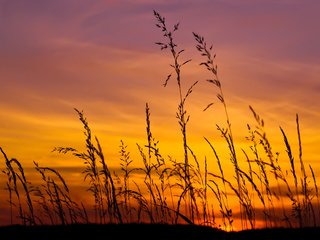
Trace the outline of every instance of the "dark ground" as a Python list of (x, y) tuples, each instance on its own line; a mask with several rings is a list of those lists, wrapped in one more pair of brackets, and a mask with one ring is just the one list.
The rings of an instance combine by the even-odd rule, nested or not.
[(320, 239), (320, 228), (302, 228), (292, 229), (284, 228), (268, 229), (250, 230), (235, 232), (226, 232), (208, 227), (193, 225), (176, 225), (154, 224), (124, 224), (120, 225), (112, 224), (101, 225), (95, 224), (78, 224), (80, 225), (54, 226), (36, 226), (30, 227), (18, 225), (6, 226), (0, 227), (0, 240), (21, 240), (25, 239), (40, 240), (67, 240), (71, 239), (80, 240), (84, 239), (89, 240), (118, 239), (133, 239), (143, 240), (148, 239), (155, 240), (159, 239), (170, 240), (210, 240), (251, 240), (255, 239), (260, 240), (275, 240), (279, 239), (284, 240), (300, 239), (304, 240), (315, 239)]

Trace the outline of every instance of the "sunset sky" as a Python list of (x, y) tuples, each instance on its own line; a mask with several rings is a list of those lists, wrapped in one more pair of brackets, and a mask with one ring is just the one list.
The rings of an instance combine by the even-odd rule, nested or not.
[[(297, 146), (295, 115), (299, 114), (304, 161), (313, 165), (319, 176), (320, 116), (320, 45), (319, 16), (320, 2), (316, 0), (189, 0), (185, 1), (147, 0), (57, 0), (53, 1), (33, 0), (0, 0), (0, 145), (10, 158), (17, 158), (26, 166), (32, 166), (34, 160), (46, 166), (65, 167), (82, 166), (82, 161), (52, 152), (54, 147), (69, 146), (81, 149), (84, 145), (83, 129), (74, 108), (84, 111), (94, 134), (100, 139), (105, 153), (111, 165), (118, 166), (120, 140), (124, 140), (133, 156), (138, 156), (136, 144), (146, 145), (145, 104), (149, 104), (151, 112), (151, 126), (154, 137), (159, 140), (159, 146), (164, 156), (171, 155), (178, 158), (183, 155), (181, 134), (175, 116), (179, 100), (176, 82), (173, 76), (166, 88), (162, 85), (167, 77), (173, 70), (170, 66), (172, 59), (168, 51), (161, 51), (155, 43), (164, 40), (153, 15), (154, 9), (164, 16), (169, 27), (180, 21), (179, 30), (174, 34), (179, 49), (185, 49), (182, 60), (193, 60), (182, 69), (182, 83), (184, 91), (195, 81), (199, 81), (188, 99), (186, 107), (190, 117), (188, 128), (189, 145), (202, 160), (204, 155), (212, 157), (209, 146), (202, 137), (208, 137), (222, 153), (226, 147), (215, 125), (226, 126), (223, 108), (216, 97), (217, 89), (205, 80), (212, 77), (198, 64), (203, 60), (195, 47), (194, 32), (204, 36), (208, 44), (212, 43), (220, 78), (225, 96), (238, 149), (246, 148), (247, 123), (255, 124), (249, 105), (253, 107), (265, 121), (267, 134), (272, 141), (274, 150), (279, 151), (284, 161), (288, 161), (279, 125), (285, 130), (292, 145)], [(205, 113), (203, 109), (211, 102), (215, 103)], [(298, 148), (294, 147), (294, 153), (297, 158)], [(3, 160), (0, 167), (4, 167)]]

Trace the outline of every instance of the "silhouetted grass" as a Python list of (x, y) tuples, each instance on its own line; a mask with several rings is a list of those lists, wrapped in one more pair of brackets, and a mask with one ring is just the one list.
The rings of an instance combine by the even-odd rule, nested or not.
[[(126, 142), (121, 139), (119, 149), (120, 172), (112, 172), (109, 167), (99, 140), (93, 134), (83, 111), (75, 109), (83, 128), (84, 138), (84, 150), (79, 150), (72, 147), (57, 147), (52, 150), (61, 154), (70, 154), (84, 163), (83, 179), (88, 183), (88, 191), (93, 201), (94, 216), (88, 213), (90, 206), (73, 200), (71, 192), (61, 172), (49, 167), (41, 167), (38, 163), (34, 162), (36, 172), (42, 181), (40, 185), (31, 184), (26, 177), (22, 164), (15, 158), (10, 159), (0, 146), (5, 165), (6, 189), (8, 193), (8, 208), (10, 208), (10, 224), (35, 225), (43, 225), (43, 228), (16, 226), (20, 233), (14, 233), (15, 226), (0, 229), (8, 238), (21, 233), (38, 235), (51, 233), (53, 229), (61, 229), (66, 233), (75, 234), (75, 228), (79, 237), (87, 238), (92, 236), (82, 234), (83, 229), (98, 231), (107, 235), (114, 230), (118, 235), (131, 233), (140, 234), (139, 230), (145, 230), (145, 223), (151, 224), (151, 229), (158, 231), (156, 236), (192, 239), (202, 232), (203, 239), (214, 237), (226, 239), (250, 239), (253, 235), (262, 239), (273, 229), (280, 235), (294, 237), (301, 232), (291, 228), (309, 229), (305, 227), (319, 227), (320, 219), (319, 193), (316, 176), (310, 164), (309, 168), (312, 179), (309, 177), (304, 161), (300, 126), (298, 114), (296, 116), (296, 126), (298, 145), (298, 164), (295, 159), (290, 140), (282, 127), (280, 129), (290, 168), (285, 170), (279, 161), (280, 153), (274, 151), (265, 128), (265, 122), (253, 108), (249, 106), (255, 122), (254, 127), (247, 123), (248, 133), (248, 149), (238, 148), (232, 133), (232, 127), (225, 95), (219, 78), (215, 55), (212, 46), (208, 46), (204, 37), (197, 33), (193, 33), (198, 51), (205, 59), (200, 65), (205, 67), (213, 78), (206, 80), (218, 89), (217, 99), (223, 105), (226, 122), (224, 126), (216, 124), (216, 129), (226, 145), (229, 152), (228, 159), (222, 158), (214, 142), (204, 135), (204, 141), (212, 151), (213, 156), (206, 156), (202, 162), (194, 152), (188, 141), (188, 124), (190, 116), (186, 109), (186, 102), (198, 82), (193, 82), (185, 93), (182, 87), (186, 84), (182, 78), (181, 71), (191, 60), (181, 61), (181, 56), (184, 51), (179, 49), (174, 37), (179, 29), (179, 24), (174, 24), (172, 31), (167, 27), (165, 18), (155, 11), (154, 16), (165, 40), (156, 43), (163, 50), (168, 50), (173, 58), (172, 66), (176, 80), (179, 99), (176, 115), (182, 138), (183, 159), (176, 159), (171, 156), (164, 157), (160, 152), (159, 142), (152, 132), (151, 110), (148, 103), (145, 107), (146, 133), (146, 144), (136, 144), (142, 166), (136, 167), (135, 162), (127, 148)], [(237, 220), (242, 230), (256, 229), (257, 222), (262, 216), (266, 230), (256, 232), (252, 235), (250, 231), (243, 231), (236, 235), (228, 235), (217, 228), (233, 231)], [(224, 163), (229, 160), (233, 167), (233, 178), (227, 178)], [(239, 210), (238, 216), (232, 203), (231, 197), (236, 199)], [(211, 169), (207, 166), (209, 161), (218, 163), (216, 168)], [(169, 74), (164, 84), (166, 87), (173, 74)], [(135, 178), (135, 173), (143, 176), (141, 181)], [(209, 103), (204, 111), (210, 108), (214, 103)], [(291, 232), (278, 227), (287, 227)], [(175, 225), (175, 230), (171, 229), (170, 225)], [(58, 226), (55, 228), (46, 224)], [(95, 224), (101, 224), (101, 228)]]

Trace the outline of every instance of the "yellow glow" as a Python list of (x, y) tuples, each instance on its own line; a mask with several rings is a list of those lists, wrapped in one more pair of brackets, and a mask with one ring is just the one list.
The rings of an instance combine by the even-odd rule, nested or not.
[[(135, 168), (144, 167), (143, 157), (148, 156), (146, 127), (145, 104), (149, 103), (152, 136), (158, 143), (159, 152), (169, 166), (175, 160), (180, 163), (185, 162), (183, 138), (176, 114), (179, 103), (179, 94), (172, 64), (173, 60), (169, 52), (161, 51), (153, 44), (153, 38), (162, 37), (161, 33), (153, 36), (153, 28), (148, 33), (153, 37), (136, 34), (134, 28), (125, 29), (126, 35), (121, 35), (122, 28), (115, 27), (116, 31), (104, 21), (97, 26), (93, 23), (104, 16), (102, 2), (58, 27), (52, 19), (32, 21), (22, 29), (10, 13), (6, 22), (13, 22), (13, 28), (5, 27), (16, 41), (6, 40), (13, 44), (6, 54), (0, 55), (2, 88), (0, 107), (0, 146), (10, 159), (17, 158), (25, 169), (27, 178), (35, 185), (42, 182), (34, 169), (34, 161), (41, 165), (57, 169), (69, 185), (74, 199), (87, 203), (91, 210), (94, 203), (93, 196), (86, 191), (90, 182), (84, 182), (84, 161), (70, 154), (61, 154), (51, 151), (56, 147), (71, 147), (86, 153), (86, 138), (82, 124), (73, 108), (82, 109), (92, 131), (93, 143), (95, 135), (99, 140), (108, 166), (120, 179), (120, 141), (123, 140)], [(319, 65), (315, 62), (304, 62), (277, 55), (263, 55), (255, 44), (250, 43), (246, 46), (224, 42), (217, 35), (217, 62), (230, 120), (238, 166), (246, 173), (251, 173), (266, 202), (264, 206), (247, 179), (246, 184), (252, 195), (252, 205), (257, 209), (257, 216), (254, 223), (255, 227), (263, 227), (269, 224), (261, 213), (264, 207), (274, 207), (277, 215), (281, 215), (281, 210), (290, 208), (293, 202), (285, 196), (286, 187), (283, 181), (277, 181), (269, 167), (267, 174), (272, 190), (284, 198), (280, 200), (275, 197), (269, 199), (263, 184), (262, 170), (254, 163), (259, 159), (268, 165), (270, 160), (262, 145), (257, 142), (258, 156), (253, 152), (253, 143), (246, 139), (249, 135), (247, 124), (254, 130), (257, 125), (249, 105), (264, 119), (266, 136), (270, 143), (275, 160), (278, 152), (278, 162), (290, 187), (295, 190), (294, 179), (284, 139), (279, 127), (283, 128), (291, 148), (299, 185), (303, 178), (300, 164), (299, 147), (295, 118), (299, 114), (302, 148), (302, 159), (306, 170), (313, 199), (316, 199), (310, 165), (314, 171), (317, 183), (320, 182), (319, 148), (320, 144), (319, 79)], [(192, 58), (191, 62), (181, 68), (181, 81), (183, 95), (194, 82), (199, 81), (185, 103), (186, 116), (190, 116), (186, 129), (189, 163), (204, 175), (206, 160), (208, 172), (220, 176), (219, 159), (225, 179), (237, 187), (235, 168), (230, 155), (230, 146), (217, 129), (217, 125), (224, 129), (228, 128), (224, 107), (217, 98), (218, 89), (205, 80), (214, 77), (199, 64), (203, 59), (196, 51), (194, 44), (190, 39), (177, 39), (185, 41), (179, 47), (186, 49), (179, 60), (183, 61)], [(248, 228), (249, 223), (241, 227), (239, 200), (234, 190), (224, 186), (222, 180), (211, 176), (207, 177), (226, 193), (228, 205), (234, 215), (234, 226), (222, 224), (219, 202), (211, 189), (208, 202), (212, 205), (221, 228), (227, 231)], [(138, 186), (145, 194), (148, 188), (141, 170), (131, 177), (130, 185), (136, 192)], [(1, 187), (7, 180), (4, 176), (0, 181), (0, 202), (8, 201), (8, 192)], [(174, 188), (175, 196), (161, 196), (178, 201), (181, 188)], [(6, 169), (4, 158), (0, 155), (0, 170)], [(169, 74), (173, 74), (166, 88), (162, 85)], [(269, 21), (265, 20), (256, 26), (270, 27)], [(302, 192), (294, 192), (295, 196), (302, 202)], [(133, 20), (123, 16), (123, 23), (128, 24)], [(152, 22), (145, 14), (138, 19)], [(217, 157), (205, 139), (209, 140), (216, 151)], [(248, 158), (255, 172), (249, 172)], [(209, 103), (214, 103), (209, 109), (203, 111)], [(225, 22), (219, 29), (228, 29)], [(204, 221), (201, 217), (195, 217), (199, 222)], [(172, 203), (173, 210), (177, 208), (176, 203)], [(117, 189), (124, 187), (117, 182)], [(145, 29), (146, 25), (141, 24), (140, 29)], [(140, 153), (137, 144), (144, 150)], [(30, 34), (23, 35), (30, 28)], [(201, 188), (201, 184), (197, 182), (196, 187)], [(22, 44), (19, 37), (26, 41)], [(150, 202), (150, 195), (145, 198)], [(118, 38), (112, 39), (114, 33)]]

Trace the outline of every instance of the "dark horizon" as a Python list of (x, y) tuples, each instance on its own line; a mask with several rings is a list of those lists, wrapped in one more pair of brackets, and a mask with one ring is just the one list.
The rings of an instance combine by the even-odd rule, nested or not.
[[(320, 143), (319, 100), (319, 46), (320, 34), (317, 30), (319, 2), (311, 1), (262, 1), (244, 0), (240, 1), (202, 0), (196, 3), (189, 0), (184, 2), (156, 0), (151, 3), (143, 0), (132, 3), (125, 1), (63, 1), (45, 2), (37, 0), (15, 2), (0, 0), (0, 28), (3, 33), (0, 39), (2, 93), (0, 97), (0, 166), (3, 176), (0, 182), (0, 226), (9, 223), (12, 212), (13, 223), (24, 222), (33, 225), (41, 224), (42, 218), (54, 224), (66, 224), (84, 221), (87, 209), (90, 213), (89, 219), (96, 223), (109, 221), (128, 222), (133, 218), (149, 218), (151, 223), (182, 220), (188, 222), (216, 226), (229, 230), (284, 226), (295, 227), (318, 226), (320, 222), (318, 183), (320, 174), (318, 147)], [(163, 27), (164, 19), (170, 31), (174, 31), (174, 46), (166, 43), (170, 40)], [(212, 44), (211, 55), (204, 51)], [(176, 59), (179, 64), (171, 65)]]

